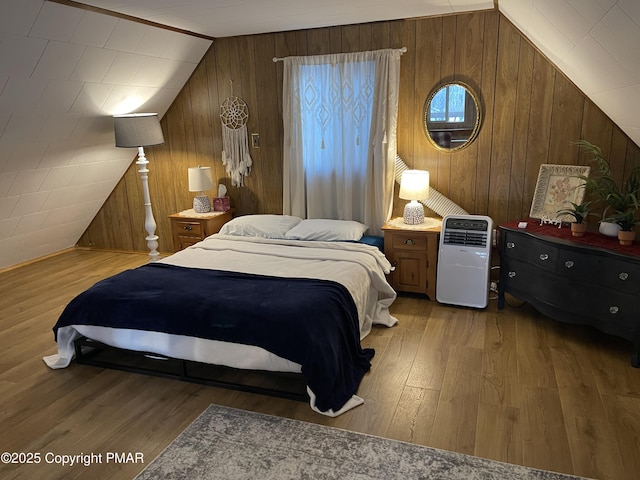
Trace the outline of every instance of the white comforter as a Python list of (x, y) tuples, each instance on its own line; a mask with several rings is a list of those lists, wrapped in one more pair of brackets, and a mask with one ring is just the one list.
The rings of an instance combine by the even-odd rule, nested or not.
[[(372, 324), (394, 326), (397, 322), (388, 309), (397, 295), (386, 280), (384, 275), (390, 271), (390, 263), (376, 247), (357, 243), (343, 242), (318, 242), (262, 239), (258, 237), (243, 237), (215, 234), (193, 246), (165, 258), (160, 262), (178, 266), (213, 269), (285, 277), (299, 277), (332, 280), (340, 283), (349, 290), (357, 307), (360, 325), (361, 339), (370, 332)], [(300, 372), (301, 366), (258, 347), (161, 333), (93, 326), (75, 325), (58, 329), (58, 354), (43, 358), (50, 368), (63, 368), (69, 365), (74, 355), (73, 341), (81, 335), (112, 346), (131, 350), (152, 352), (176, 358), (239, 368), (275, 371)], [(326, 415), (335, 416), (362, 403), (363, 399), (355, 396), (338, 412), (319, 412)], [(313, 392), (309, 392), (312, 406), (316, 411)]]

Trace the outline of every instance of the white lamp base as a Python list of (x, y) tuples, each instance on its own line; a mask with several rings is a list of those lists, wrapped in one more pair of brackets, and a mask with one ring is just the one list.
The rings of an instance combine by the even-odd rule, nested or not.
[(193, 208), (196, 213), (206, 213), (211, 211), (211, 203), (209, 197), (205, 195), (199, 196), (194, 197), (193, 204)]
[(413, 200), (405, 205), (403, 216), (404, 223), (409, 225), (413, 225), (420, 224), (424, 223), (424, 209), (423, 205), (415, 200)]

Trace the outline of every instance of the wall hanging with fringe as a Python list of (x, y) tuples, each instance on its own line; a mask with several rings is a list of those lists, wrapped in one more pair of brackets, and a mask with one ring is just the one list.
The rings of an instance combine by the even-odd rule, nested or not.
[(250, 175), (252, 163), (252, 159), (249, 152), (247, 131), (246, 124), (248, 117), (248, 109), (246, 104), (242, 99), (232, 96), (223, 101), (221, 106), (222, 140), (223, 144), (222, 157), (222, 162), (226, 169), (226, 173), (230, 176), (232, 186), (239, 187), (244, 185), (244, 177)]

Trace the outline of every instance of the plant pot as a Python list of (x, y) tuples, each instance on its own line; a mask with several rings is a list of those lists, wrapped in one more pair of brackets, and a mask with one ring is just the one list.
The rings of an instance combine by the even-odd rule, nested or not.
[(583, 236), (585, 233), (587, 229), (587, 223), (578, 223), (575, 222), (571, 223), (571, 230), (572, 236), (579, 237)]
[(607, 236), (613, 237), (617, 237), (619, 230), (620, 232), (620, 227), (617, 223), (605, 222), (601, 222), (599, 228), (599, 232)]
[(626, 245), (624, 246), (632, 245), (633, 241), (635, 238), (635, 231), (626, 231), (620, 230), (618, 233), (618, 237), (620, 245)]

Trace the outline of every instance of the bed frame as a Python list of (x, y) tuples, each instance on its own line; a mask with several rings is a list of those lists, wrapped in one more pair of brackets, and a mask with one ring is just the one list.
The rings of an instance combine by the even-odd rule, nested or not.
[(82, 336), (74, 341), (76, 363), (80, 364), (168, 378), (195, 383), (300, 401), (309, 402), (305, 381), (302, 373), (276, 372), (257, 370), (246, 370), (174, 358), (147, 352), (141, 352), (113, 347)]

